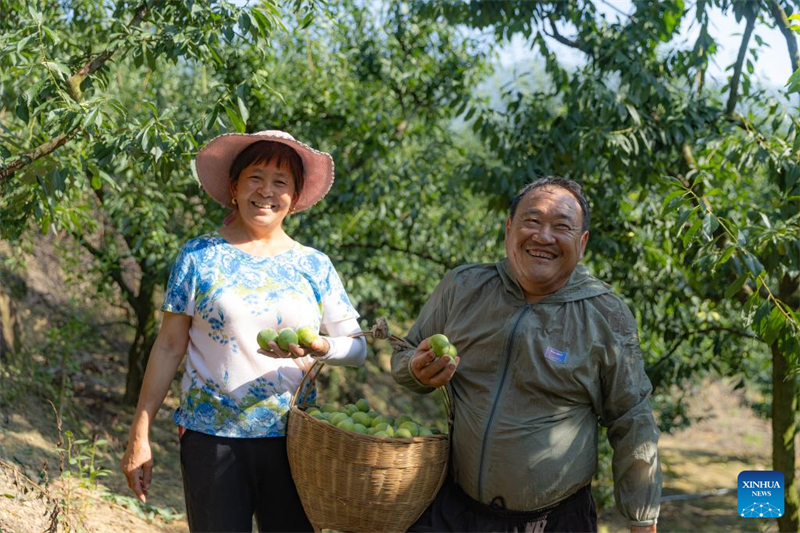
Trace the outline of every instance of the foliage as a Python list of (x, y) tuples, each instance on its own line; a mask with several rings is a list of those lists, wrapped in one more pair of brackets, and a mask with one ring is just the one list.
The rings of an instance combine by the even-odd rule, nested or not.
[[(779, 285), (786, 278), (796, 293), (800, 252), (798, 206), (800, 123), (781, 102), (750, 83), (752, 69), (741, 73), (744, 115), (728, 112), (720, 100), (731, 84), (723, 88), (703, 86), (705, 68), (717, 45), (707, 31), (709, 2), (687, 9), (681, 2), (635, 3), (632, 15), (615, 23), (599, 16), (593, 3), (478, 2), (467, 5), (429, 4), (427, 10), (476, 27), (492, 26), (505, 37), (519, 31), (542, 53), (550, 83), (533, 91), (512, 81), (503, 89), (501, 105), (471, 105), (465, 116), (474, 132), (491, 147), (491, 158), (477, 158), (465, 168), (466, 184), (491, 200), (499, 210), (513, 193), (536, 174), (563, 174), (583, 182), (596, 213), (587, 262), (606, 279), (614, 280), (639, 311), (645, 344), (652, 354), (674, 353), (671, 341), (712, 342), (705, 350), (736, 359), (741, 353), (738, 342), (724, 343), (725, 339), (746, 338), (747, 325), (768, 345), (776, 343), (794, 362), (800, 330), (794, 291), (785, 291), (786, 302), (778, 299)], [(693, 13), (702, 29), (693, 52), (659, 46), (676, 38), (681, 21)], [(571, 74), (562, 65), (553, 49), (554, 40), (585, 52), (587, 63)], [(718, 5), (743, 17), (754, 3), (734, 3)], [(575, 27), (578, 35), (566, 39), (557, 28)], [(757, 59), (761, 46), (750, 47), (750, 55)], [(747, 299), (743, 309), (736, 297)], [(719, 364), (710, 359), (704, 366)]]
[(96, 488), (100, 479), (109, 475), (110, 471), (96, 463), (98, 449), (107, 445), (108, 441), (104, 439), (96, 439), (91, 441), (81, 438), (76, 439), (72, 431), (68, 430), (63, 433), (66, 438), (66, 448), (58, 448), (58, 451), (64, 453), (68, 468), (62, 473), (62, 477), (72, 477), (77, 479), (81, 485), (87, 488)]

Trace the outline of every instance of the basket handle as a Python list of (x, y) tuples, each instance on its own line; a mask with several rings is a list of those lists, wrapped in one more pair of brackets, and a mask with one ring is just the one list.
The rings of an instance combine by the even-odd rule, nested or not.
[[(353, 338), (371, 336), (375, 339), (385, 339), (389, 340), (393, 347), (401, 347), (405, 349), (416, 349), (416, 347), (404, 339), (396, 336), (390, 333), (386, 319), (380, 316), (376, 321), (375, 325), (369, 330), (350, 334), (346, 336)], [(310, 370), (305, 373), (297, 389), (292, 397), (289, 409), (295, 406), (301, 392), (308, 383), (309, 387), (316, 379), (325, 363), (320, 360), (316, 360)], [(449, 390), (444, 386), (437, 388), (442, 394), (448, 419), (448, 423), (452, 423), (453, 413)]]

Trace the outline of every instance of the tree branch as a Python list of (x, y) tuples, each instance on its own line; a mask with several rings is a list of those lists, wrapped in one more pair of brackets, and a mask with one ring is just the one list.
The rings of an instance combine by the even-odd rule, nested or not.
[(21, 155), (16, 159), (7, 165), (0, 168), (0, 183), (18, 170), (41, 158), (46, 156), (65, 144), (70, 140), (77, 135), (81, 128), (75, 128), (72, 132), (59, 134), (58, 136), (42, 144), (30, 151)]
[(741, 76), (742, 66), (748, 49), (748, 45), (754, 28), (758, 12), (757, 6), (750, 10), (746, 17), (746, 24), (733, 74), (731, 80), (729, 98), (727, 103), (726, 110), (728, 115), (732, 114), (736, 105), (739, 81)]
[[(69, 78), (66, 83), (70, 94), (77, 103), (81, 98), (81, 84), (87, 77), (101, 68), (116, 52), (116, 48), (105, 50), (92, 60), (87, 63)], [(129, 28), (135, 28), (143, 21), (150, 8), (145, 0), (137, 9), (129, 24)], [(159, 0), (156, 0), (153, 5), (157, 4)]]
[(601, 2), (615, 11), (620, 14), (630, 19), (631, 21), (636, 22), (636, 16), (632, 13), (630, 14), (625, 12), (612, 3), (606, 0), (601, 0)]
[(393, 251), (415, 256), (448, 268), (452, 268), (456, 265), (451, 264), (451, 263), (421, 252), (415, 252), (409, 249), (405, 249), (386, 243), (379, 243), (375, 244), (367, 243), (344, 243), (339, 246), (342, 248), (360, 248), (378, 250), (387, 249)]
[(787, 43), (791, 63), (792, 73), (800, 69), (800, 51), (798, 51), (798, 45), (796, 37), (790, 27), (791, 25), (785, 12), (777, 0), (769, 0), (769, 6), (778, 27), (783, 34)]
[[(136, 299), (135, 292), (126, 282), (122, 274), (122, 268), (118, 263), (109, 269), (111, 277), (120, 288), (125, 298), (132, 307), (135, 308)], [(95, 247), (84, 238), (77, 235), (74, 235), (80, 244), (96, 258), (100, 261), (106, 260), (105, 254), (99, 249)]]
[(542, 30), (545, 34), (554, 39), (560, 43), (565, 45), (582, 51), (591, 57), (594, 57), (590, 50), (582, 43), (574, 40), (569, 39), (560, 34), (557, 29), (551, 17), (548, 20), (552, 33), (552, 35), (547, 33), (546, 31)]
[[(48, 155), (65, 144), (77, 135), (81, 131), (80, 127), (70, 132), (60, 134), (56, 137), (38, 146), (25, 154), (21, 155), (11, 163), (0, 168), (0, 183), (22, 168), (43, 157)], [(102, 67), (115, 53), (117, 49), (107, 49), (82, 67), (66, 80), (67, 89), (71, 97), (78, 103), (81, 99), (81, 84), (87, 77)], [(129, 28), (137, 27), (142, 21), (150, 8), (146, 1), (140, 5), (130, 23)], [(154, 5), (160, 1), (156, 0)]]
[(701, 95), (705, 80), (706, 68), (708, 61), (706, 57), (708, 51), (704, 43), (706, 38), (708, 38), (707, 27), (708, 23), (706, 22), (702, 26), (695, 48), (697, 51), (697, 55), (704, 63), (699, 66), (696, 73), (697, 95)]
[(693, 335), (724, 331), (736, 335), (754, 339), (758, 339), (758, 336), (748, 332), (720, 326), (701, 329), (685, 332), (675, 343), (671, 349), (664, 355), (651, 365), (648, 365), (650, 369), (654, 368), (662, 363), (672, 356), (674, 352), (678, 349), (681, 344)]

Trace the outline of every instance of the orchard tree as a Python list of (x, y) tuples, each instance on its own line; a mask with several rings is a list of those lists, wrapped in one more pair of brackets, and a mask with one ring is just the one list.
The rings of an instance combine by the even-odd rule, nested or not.
[[(190, 160), (201, 141), (224, 128), (204, 111), (220, 104), (237, 116), (241, 113), (240, 84), (224, 82), (222, 72), (242, 57), (266, 56), (274, 32), (283, 27), (277, 5), (267, 0), (242, 8), (227, 2), (163, 2), (154, 0), (133, 4), (121, 0), (112, 6), (87, 0), (26, 2), (0, 1), (0, 12), (16, 14), (0, 21), (0, 81), (2, 85), (0, 147), (0, 237), (18, 240), (33, 222), (43, 230), (70, 234), (96, 257), (102, 277), (116, 286), (133, 313), (134, 339), (128, 354), (128, 372), (125, 400), (134, 404), (156, 330), (153, 300), (156, 288), (162, 286), (180, 243), (207, 223), (202, 213), (208, 208), (190, 171)], [(268, 85), (256, 75), (249, 83)]]
[[(279, 128), (332, 153), (336, 162), (336, 184), (327, 201), (289, 220), (289, 230), (301, 241), (328, 252), (339, 266), (365, 319), (387, 313), (399, 320), (412, 316), (445, 269), (494, 247), (497, 235), (484, 224), (485, 213), (469, 195), (446, 195), (452, 170), (463, 157), (463, 151), (452, 143), (446, 126), (455, 106), (462, 104), (481, 69), (482, 57), (472, 42), (443, 23), (423, 19), (399, 5), (370, 10), (350, 2), (280, 10), (268, 2), (242, 8), (225, 3), (150, 3), (135, 7), (121, 2), (112, 13), (89, 2), (42, 4), (1, 28), (4, 129), (0, 136), (4, 156), (0, 186), (0, 225), (4, 238), (19, 239), (34, 220), (41, 230), (68, 233), (97, 259), (92, 267), (128, 302), (136, 333), (129, 352), (125, 401), (134, 404), (156, 332), (156, 306), (178, 248), (187, 239), (218, 227), (226, 212), (203, 195), (191, 169), (193, 155), (206, 140), (222, 132)], [(473, 246), (473, 238), (486, 235), (485, 246)]]

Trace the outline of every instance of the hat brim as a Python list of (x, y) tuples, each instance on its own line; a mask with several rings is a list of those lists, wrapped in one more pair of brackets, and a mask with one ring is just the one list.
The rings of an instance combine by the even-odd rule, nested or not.
[(294, 209), (297, 212), (310, 208), (325, 196), (333, 185), (334, 177), (334, 162), (329, 154), (314, 149), (307, 145), (292, 138), (283, 137), (277, 133), (262, 132), (251, 134), (230, 133), (221, 135), (215, 138), (199, 151), (196, 157), (196, 167), (198, 176), (205, 191), (223, 207), (234, 209), (230, 187), (230, 178), (229, 174), (232, 163), (243, 150), (252, 143), (265, 140), (279, 142), (293, 148), (301, 158), (304, 168), (304, 185)]

